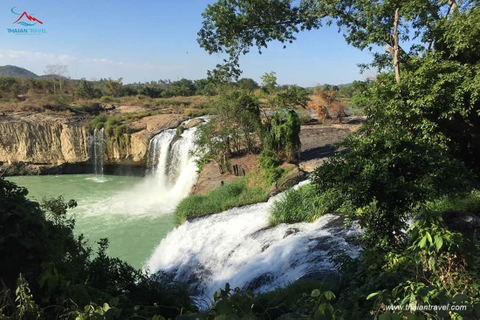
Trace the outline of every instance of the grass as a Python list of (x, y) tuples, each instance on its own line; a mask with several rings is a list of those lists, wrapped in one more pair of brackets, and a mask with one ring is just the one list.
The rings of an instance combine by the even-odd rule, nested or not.
[(268, 199), (268, 187), (263, 186), (254, 182), (257, 178), (258, 173), (253, 172), (244, 177), (222, 186), (204, 195), (191, 195), (184, 199), (177, 207), (175, 213), (175, 221), (178, 226), (183, 223), (189, 218), (199, 217), (205, 215), (219, 213), (232, 208), (265, 201)]
[[(335, 277), (329, 277), (323, 280), (298, 280), (284, 287), (276, 289), (273, 291), (262, 293), (254, 297), (254, 305), (257, 312), (260, 312), (265, 315), (264, 319), (276, 319), (283, 314), (295, 312), (301, 315), (307, 312), (314, 310), (315, 304), (310, 298), (313, 290), (318, 289), (322, 292), (331, 291), (338, 293), (340, 285), (339, 279)], [(304, 316), (299, 316), (299, 318), (304, 318)]]
[(283, 223), (312, 222), (314, 221), (324, 214), (335, 211), (339, 208), (340, 204), (339, 198), (334, 191), (325, 193), (320, 195), (317, 193), (314, 183), (301, 186), (295, 190), (291, 189), (287, 190), (283, 199), (274, 203), (270, 213), (269, 221), (271, 225), (275, 225)]
[(427, 204), (427, 210), (434, 212), (445, 212), (449, 211), (462, 212), (480, 213), (480, 190), (474, 189), (470, 193), (466, 193), (463, 197), (453, 197), (445, 196)]

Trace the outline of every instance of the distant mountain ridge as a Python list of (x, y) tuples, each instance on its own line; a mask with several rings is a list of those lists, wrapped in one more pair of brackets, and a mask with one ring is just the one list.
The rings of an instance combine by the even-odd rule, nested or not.
[(3, 77), (25, 78), (29, 78), (34, 79), (39, 78), (39, 76), (32, 72), (26, 69), (19, 67), (11, 65), (7, 65), (5, 66), (0, 66), (0, 76)]
[(39, 76), (36, 74), (24, 68), (19, 67), (11, 65), (6, 65), (4, 66), (0, 66), (0, 77), (26, 78), (33, 79), (39, 79), (44, 78), (46, 79), (59, 78), (59, 76), (53, 75), (43, 75)]

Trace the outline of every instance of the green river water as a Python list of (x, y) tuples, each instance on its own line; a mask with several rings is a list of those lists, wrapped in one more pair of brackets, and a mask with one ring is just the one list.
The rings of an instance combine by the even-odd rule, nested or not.
[(74, 199), (78, 202), (77, 208), (70, 210), (69, 214), (75, 217), (76, 223), (75, 234), (83, 233), (94, 248), (99, 238), (108, 238), (110, 242), (109, 255), (113, 257), (118, 257), (138, 268), (142, 267), (155, 248), (165, 236), (174, 226), (172, 213), (175, 205), (165, 205), (166, 202), (161, 189), (156, 188), (155, 181), (145, 178), (122, 176), (102, 176), (82, 174), (83, 175), (31, 176), (8, 177), (7, 179), (29, 189), (29, 198), (34, 200), (41, 201), (43, 197), (63, 196), (65, 200)]

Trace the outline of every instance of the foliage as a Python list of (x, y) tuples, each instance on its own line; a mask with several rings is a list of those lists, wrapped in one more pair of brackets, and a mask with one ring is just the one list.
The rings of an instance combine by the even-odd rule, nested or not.
[(231, 208), (261, 202), (267, 200), (267, 190), (259, 186), (251, 187), (248, 182), (255, 177), (251, 174), (242, 178), (218, 187), (212, 191), (204, 195), (191, 195), (181, 201), (175, 211), (175, 220), (177, 225), (181, 224), (189, 218), (197, 217), (209, 214), (219, 213)]
[(116, 80), (110, 78), (104, 83), (103, 90), (105, 95), (109, 96), (118, 97), (122, 95), (123, 78), (120, 78)]
[[(222, 0), (209, 5), (202, 15), (204, 19), (202, 27), (198, 34), (198, 42), (208, 53), (227, 53), (228, 57), (222, 65), (217, 65), (217, 69), (209, 73), (211, 77), (222, 74), (237, 76), (242, 72), (238, 69), (239, 56), (248, 53), (254, 45), (260, 52), (272, 41), (276, 40), (282, 43), (292, 43), (296, 38), (295, 34), (301, 31), (320, 28), (323, 24), (330, 25), (335, 22), (349, 44), (361, 49), (379, 47), (386, 47), (387, 52), (393, 57), (395, 52), (403, 54), (407, 52), (392, 35), (396, 29), (401, 31), (400, 40), (404, 42), (414, 40), (421, 45), (414, 45), (411, 49), (412, 53), (418, 52), (419, 48), (425, 48), (439, 38), (432, 30), (436, 23), (450, 12), (452, 3), (457, 7), (456, 2), (444, 2), (427, 1), (423, 3), (413, 0), (400, 3), (392, 2), (376, 2), (354, 3), (342, 0), (329, 1), (313, 0), (305, 0), (294, 2), (289, 0), (259, 1), (255, 0), (227, 1)], [(376, 53), (373, 65), (380, 67), (391, 67), (387, 55)], [(462, 9), (474, 7), (475, 1), (466, 1)], [(398, 12), (398, 20), (394, 17)]]
[(334, 212), (341, 206), (342, 201), (339, 194), (332, 190), (318, 195), (318, 190), (314, 184), (309, 184), (298, 187), (297, 189), (290, 189), (286, 191), (284, 197), (279, 201), (274, 202), (273, 206), (270, 212), (269, 223), (273, 225), (284, 223), (313, 222), (325, 213)]
[(341, 122), (345, 116), (345, 112), (346, 106), (338, 99), (338, 95), (336, 91), (331, 90), (327, 91), (317, 89), (314, 96), (308, 104), (309, 108), (314, 109), (315, 112), (319, 121), (323, 121), (327, 118), (331, 118), (335, 117)]
[(240, 90), (245, 90), (252, 91), (258, 88), (259, 88), (259, 86), (253, 79), (249, 78), (242, 78), (238, 80), (236, 84)]
[(105, 124), (109, 118), (108, 117), (106, 114), (101, 114), (97, 116), (87, 124), (87, 129), (90, 134), (94, 134), (93, 133), (96, 128), (98, 130), (106, 126), (105, 125)]
[[(318, 186), (320, 194), (334, 189), (344, 200), (345, 214), (350, 220), (359, 219), (361, 226), (367, 228), (365, 237), (370, 239), (372, 243), (392, 244), (402, 240), (399, 237), (411, 212), (421, 203), (448, 194), (453, 194), (469, 189), (469, 175), (462, 163), (448, 156), (444, 150), (438, 146), (409, 138), (404, 129), (382, 128), (365, 136), (361, 135), (354, 137), (347, 138), (345, 145), (351, 150), (347, 154), (334, 157), (315, 170), (313, 181)], [(369, 129), (367, 125), (362, 132)]]
[(221, 168), (223, 172), (230, 170), (229, 160), (231, 156), (246, 153), (254, 153), (259, 151), (259, 141), (261, 141), (262, 129), (260, 118), (259, 102), (250, 92), (236, 90), (228, 91), (223, 90), (220, 94), (218, 100), (215, 105), (215, 117), (211, 118), (207, 123), (199, 128), (196, 143), (198, 147), (196, 152), (200, 159), (200, 163), (210, 159), (214, 160)]
[(289, 110), (291, 109), (295, 109), (298, 107), (304, 108), (308, 105), (309, 97), (308, 92), (303, 88), (296, 85), (292, 85), (287, 87), (285, 91), (277, 93), (274, 99), (274, 104), (277, 108)]
[(259, 168), (262, 169), (264, 178), (266, 183), (270, 185), (277, 182), (283, 175), (285, 170), (282, 168), (280, 166), (282, 162), (278, 157), (276, 153), (270, 150), (263, 150), (260, 155), (259, 164)]
[[(229, 57), (216, 69), (238, 77), (239, 56), (248, 52), (251, 47), (266, 48), (268, 41), (293, 42), (297, 32), (336, 23), (348, 42), (359, 49), (385, 47), (386, 53), (374, 53), (373, 66), (388, 73), (380, 73), (375, 80), (364, 84), (353, 96), (355, 106), (365, 107), (368, 123), (356, 134), (342, 143), (350, 152), (334, 157), (316, 170), (312, 179), (317, 192), (309, 193), (302, 191), (286, 196), (286, 203), (314, 203), (329, 194), (334, 195), (332, 206), (345, 214), (347, 221), (358, 220), (364, 231), (361, 256), (356, 260), (339, 254), (336, 258), (344, 279), (338, 305), (347, 319), (365, 318), (369, 310), (374, 318), (387, 319), (420, 317), (431, 318), (477, 316), (475, 308), (479, 307), (478, 244), (470, 241), (471, 237), (445, 228), (441, 212), (436, 211), (441, 206), (453, 207), (451, 199), (465, 197), (479, 182), (480, 101), (479, 80), (478, 28), (480, 15), (477, 1), (402, 1), (354, 2), (341, 0), (327, 1), (316, 0), (284, 1), (222, 0), (208, 6), (203, 15), (204, 19), (198, 42), (210, 53), (226, 53)], [(470, 311), (453, 313), (394, 311), (385, 310), (389, 304), (466, 304)], [(308, 220), (307, 208), (293, 215)], [(366, 297), (377, 297), (374, 311)], [(407, 229), (407, 219), (415, 219), (411, 228)], [(407, 42), (414, 43), (410, 49), (403, 47)], [(305, 194), (306, 202), (295, 197)], [(471, 208), (478, 210), (474, 200)]]
[[(0, 178), (0, 219), (2, 231), (0, 235), (0, 258), (2, 262), (0, 273), (2, 288), (0, 295), (0, 318), (25, 319), (69, 317), (89, 318), (95, 314), (103, 315), (111, 309), (111, 314), (121, 314), (121, 318), (127, 318), (135, 313), (140, 316), (150, 317), (160, 313), (168, 317), (173, 317), (181, 312), (181, 306), (195, 311), (185, 286), (174, 281), (171, 277), (161, 273), (153, 277), (140, 270), (136, 270), (118, 258), (110, 258), (105, 254), (108, 244), (106, 239), (100, 240), (96, 256), (92, 257), (92, 249), (88, 247), (82, 235), (77, 238), (73, 236), (74, 220), (66, 215), (68, 209), (77, 205), (73, 200), (66, 204), (62, 197), (46, 200), (41, 206), (26, 199), (27, 190)], [(16, 306), (11, 296), (18, 276)]]
[(98, 91), (100, 90), (96, 90), (91, 82), (89, 82), (84, 79), (82, 79), (79, 84), (75, 89), (74, 95), (79, 98), (83, 99), (87, 99), (98, 98), (101, 96), (101, 92)]
[(264, 142), (265, 144), (265, 148), (276, 151), (280, 158), (290, 162), (293, 162), (299, 155), (301, 144), (299, 135), (300, 131), (300, 120), (298, 114), (293, 110), (289, 110), (286, 114), (278, 112), (274, 114), (267, 126), (267, 131)]
[(264, 73), (261, 78), (262, 82), (262, 86), (265, 92), (269, 93), (273, 93), (275, 90), (277, 86), (277, 80), (275, 72), (271, 71), (273, 72), (268, 73)]

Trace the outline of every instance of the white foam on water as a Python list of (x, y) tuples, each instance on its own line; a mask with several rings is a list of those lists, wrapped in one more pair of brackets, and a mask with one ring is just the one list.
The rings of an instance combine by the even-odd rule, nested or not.
[(185, 223), (170, 232), (161, 242), (155, 250), (145, 266), (152, 274), (161, 270), (175, 273), (175, 279), (189, 283), (197, 298), (210, 299), (216, 290), (224, 287), (227, 281), (232, 287), (249, 288), (258, 291), (268, 291), (285, 285), (309, 274), (318, 273), (333, 269), (327, 254), (330, 249), (344, 249), (354, 255), (357, 249), (346, 240), (357, 235), (357, 230), (344, 230), (340, 217), (330, 214), (324, 215), (313, 223), (282, 224), (270, 228), (268, 222), (269, 210), (274, 202), (282, 198), (282, 193), (267, 202), (233, 209)]
[[(196, 128), (189, 128), (178, 137), (174, 129), (165, 130), (152, 138), (149, 144), (147, 165), (149, 170), (147, 176), (139, 183), (130, 187), (126, 190), (109, 197), (87, 203), (84, 206), (85, 216), (110, 215), (121, 215), (126, 219), (134, 219), (162, 214), (169, 214), (173, 212), (176, 206), (190, 191), (197, 178), (197, 166), (191, 152), (195, 149), (195, 136)], [(95, 182), (104, 182), (99, 177)]]

